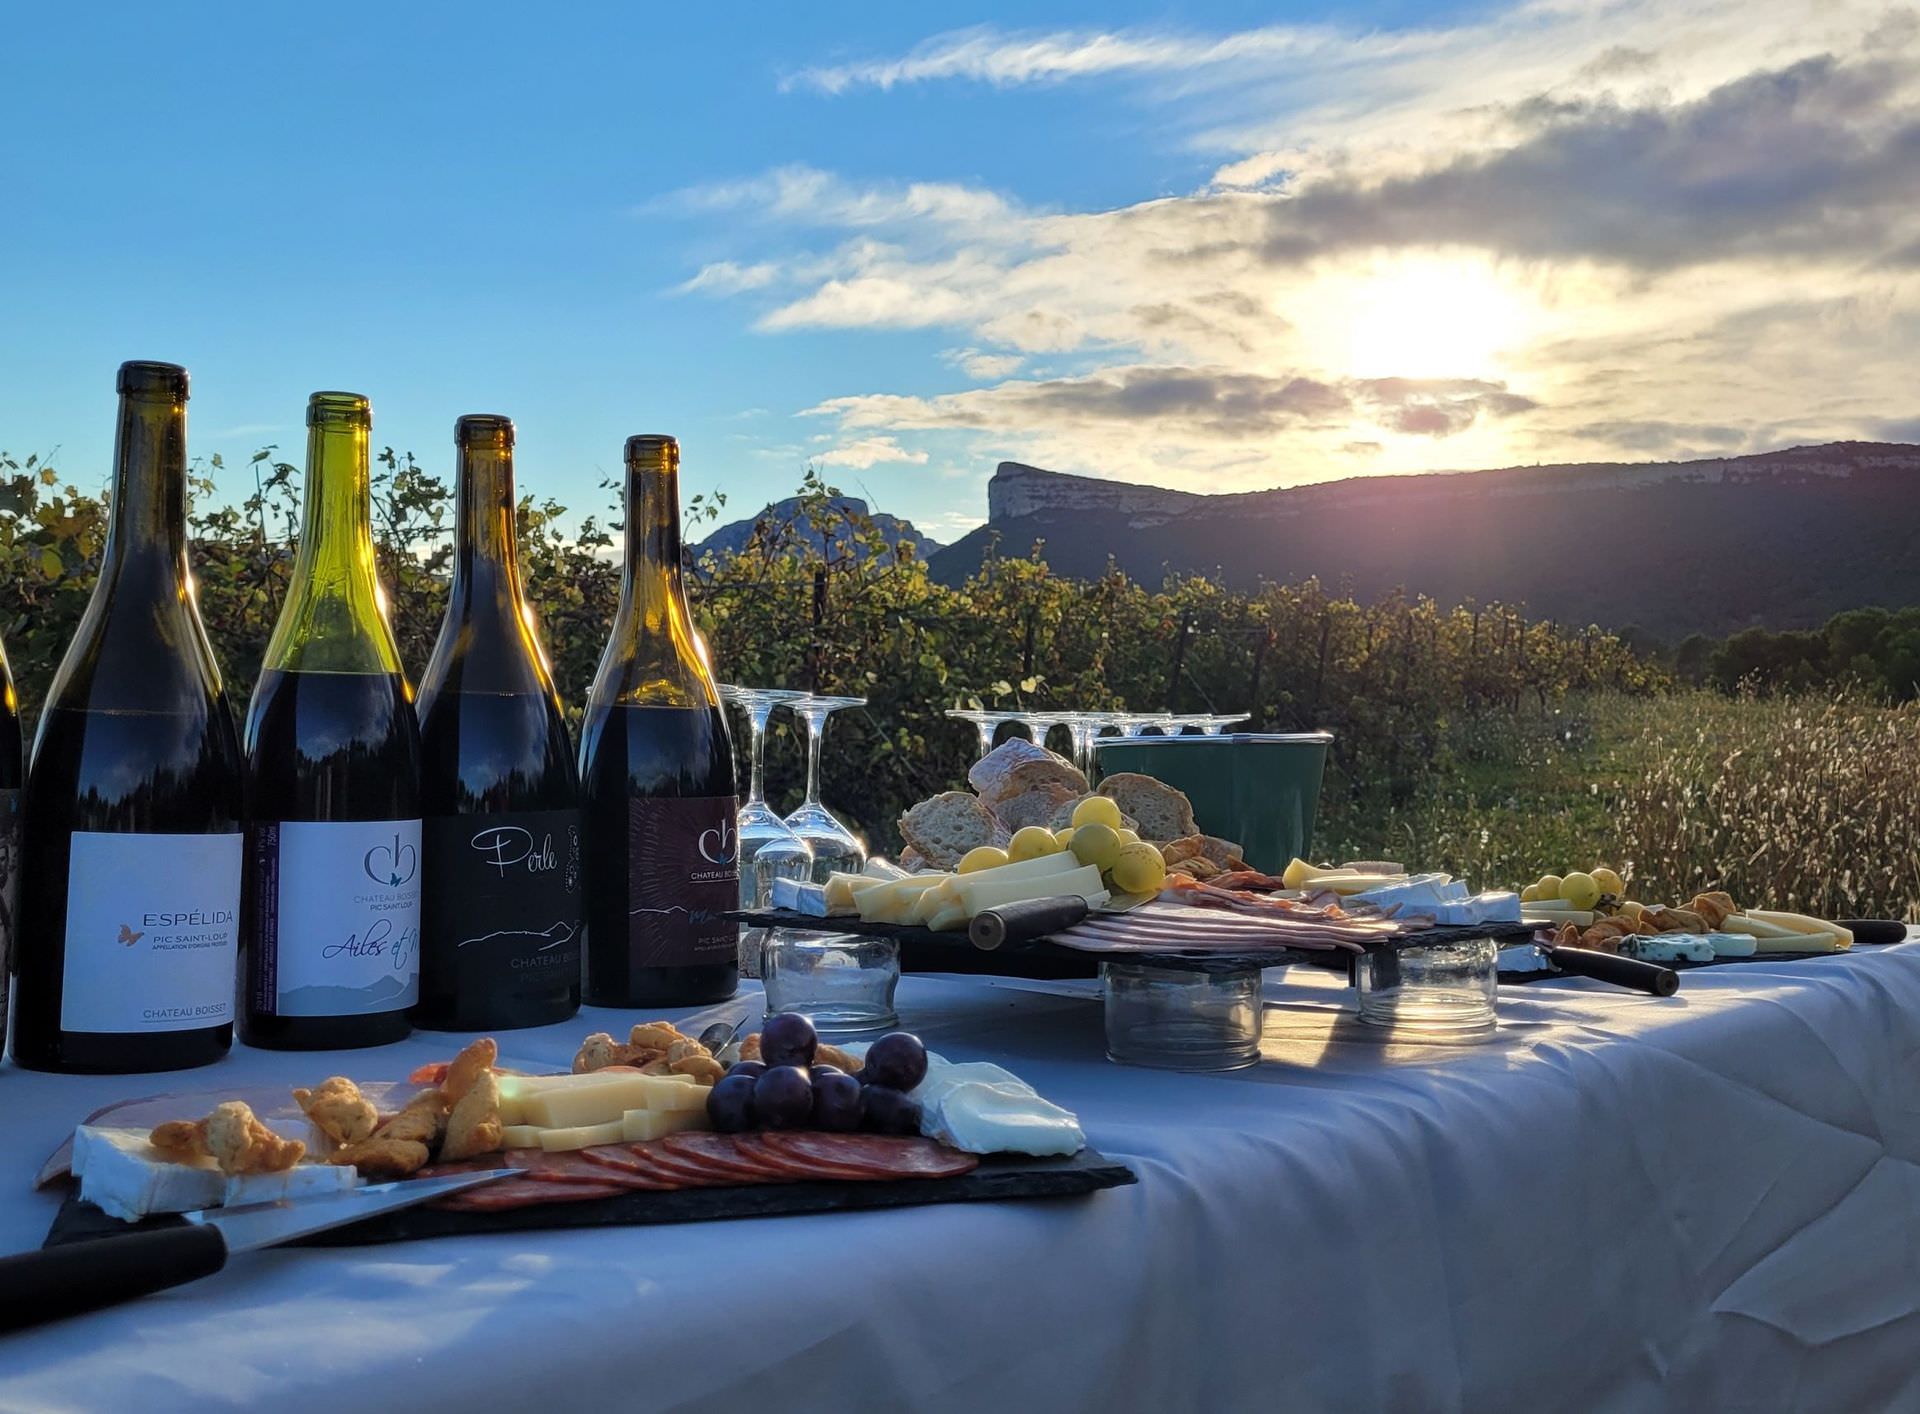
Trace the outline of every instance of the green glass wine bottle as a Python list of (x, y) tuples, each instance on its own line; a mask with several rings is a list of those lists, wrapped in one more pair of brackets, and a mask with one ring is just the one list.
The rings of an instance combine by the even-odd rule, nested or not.
[(204, 1064), (221, 1058), (231, 1046), (242, 869), (243, 764), (220, 674), (198, 613), (185, 524), (187, 372), (171, 363), (129, 362), (118, 372), (119, 410), (109, 528), (99, 577), (73, 641), (54, 676), (39, 722), (25, 797), (13, 1055), (25, 1067), (76, 1071), (145, 1071)]
[(424, 901), (420, 993), (415, 1024), (439, 1029), (476, 1030), (539, 1025), (567, 1019), (581, 1004), (583, 930), (578, 777), (568, 730), (531, 609), (524, 598), (516, 545), (512, 422), (503, 416), (471, 415), (458, 418), (454, 561), (448, 607), (419, 692), (424, 820), (423, 866), (430, 886)]
[(682, 578), (677, 443), (671, 437), (635, 436), (626, 442), (626, 545), (621, 596), (609, 640), (591, 689), (581, 743), (588, 935), (586, 998), (593, 1006), (688, 1005), (724, 1000), (737, 990), (739, 928), (722, 915), (738, 906), (737, 798), (732, 742), (712, 674), (698, 649)]
[(328, 392), (311, 397), (303, 526), (285, 601), (266, 650), (246, 725), (248, 825), (241, 1034), (250, 1045), (295, 1049), (372, 1045), (399, 1039), (410, 1032), (409, 1008), (417, 1001), (422, 890), (420, 752), (417, 722), (378, 580), (371, 530), (370, 402), (357, 394)]

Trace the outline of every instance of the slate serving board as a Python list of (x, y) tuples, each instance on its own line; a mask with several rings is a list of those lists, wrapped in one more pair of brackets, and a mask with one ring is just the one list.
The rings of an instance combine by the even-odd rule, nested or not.
[[(1843, 950), (1834, 952), (1777, 952), (1741, 957), (1717, 957), (1711, 961), (1674, 960), (1657, 964), (1681, 972), (1706, 968), (1756, 963), (1804, 961), (1846, 956), (1847, 952)], [(1513, 972), (1501, 970), (1497, 975), (1499, 983), (1507, 985), (1524, 985), (1564, 975), (1549, 969), (1539, 971)]]
[[(1089, 1148), (1069, 1158), (1035, 1158), (1013, 1155), (988, 1156), (970, 1173), (951, 1178), (872, 1182), (831, 1180), (658, 1192), (634, 1191), (607, 1198), (480, 1213), (416, 1207), (314, 1235), (290, 1246), (356, 1246), (485, 1233), (677, 1223), (904, 1207), (943, 1203), (1074, 1197), (1138, 1182), (1131, 1169)], [(43, 1245), (48, 1247), (129, 1231), (181, 1225), (178, 1217), (157, 1217), (129, 1226), (70, 1193), (57, 1213)]]
[[(1345, 967), (1350, 953), (1280, 947), (1198, 953), (1117, 953), (1080, 950), (1065, 942), (1045, 938), (1019, 947), (985, 951), (974, 947), (964, 932), (935, 932), (923, 926), (867, 922), (854, 917), (821, 917), (783, 910), (731, 912), (728, 916), (751, 927), (770, 927), (820, 933), (845, 933), (892, 938), (902, 943), (902, 970), (956, 972), (1032, 978), (1095, 977), (1100, 961), (1121, 961), (1203, 972), (1231, 972), (1304, 963)], [(1498, 923), (1433, 928), (1376, 943), (1375, 948), (1395, 950), (1488, 938), (1513, 941), (1533, 937), (1535, 925)]]

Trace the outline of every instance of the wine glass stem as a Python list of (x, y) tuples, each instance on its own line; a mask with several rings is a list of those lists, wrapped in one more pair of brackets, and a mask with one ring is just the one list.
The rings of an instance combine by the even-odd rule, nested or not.
[(993, 751), (996, 724), (988, 721), (976, 722), (977, 729), (979, 736), (979, 755), (982, 759)]
[(805, 804), (821, 806), (820, 783), (822, 750), (826, 717), (807, 714), (806, 719), (808, 730), (808, 759)]
[(750, 745), (750, 784), (749, 803), (756, 804), (764, 803), (764, 754), (766, 729), (771, 715), (772, 704), (751, 706), (750, 713), (751, 740)]

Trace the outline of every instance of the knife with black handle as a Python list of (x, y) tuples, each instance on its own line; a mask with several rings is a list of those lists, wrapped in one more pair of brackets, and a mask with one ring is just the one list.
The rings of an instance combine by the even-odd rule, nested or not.
[(0, 1258), (0, 1332), (15, 1330), (137, 1298), (212, 1275), (224, 1268), (231, 1253), (271, 1246), (417, 1204), (521, 1172), (502, 1168), (366, 1186), (314, 1198), (273, 1201), (186, 1214), (181, 1225), (144, 1229), (45, 1248)]
[(1588, 949), (1539, 944), (1540, 951), (1559, 973), (1589, 977), (1631, 989), (1644, 991), (1658, 997), (1670, 997), (1678, 990), (1680, 979), (1677, 970), (1632, 958)]
[(967, 935), (975, 947), (984, 950), (1016, 948), (1069, 928), (1085, 920), (1091, 911), (1085, 899), (1076, 896), (1027, 900), (981, 911), (970, 922)]

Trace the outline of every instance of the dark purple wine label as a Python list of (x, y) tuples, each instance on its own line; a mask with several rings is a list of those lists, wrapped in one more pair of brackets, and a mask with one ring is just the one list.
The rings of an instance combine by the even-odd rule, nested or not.
[(521, 992), (549, 992), (557, 978), (580, 978), (582, 917), (580, 817), (575, 809), (439, 816), (425, 821), (424, 856), (428, 884), (422, 964), (424, 987), (431, 995), (456, 997), (456, 1009), (465, 1014), (485, 1010), (485, 999), (500, 999)]
[(736, 797), (710, 797), (642, 797), (629, 800), (628, 870), (630, 959), (634, 968), (708, 965), (737, 959), (739, 926), (723, 916), (740, 905)]

